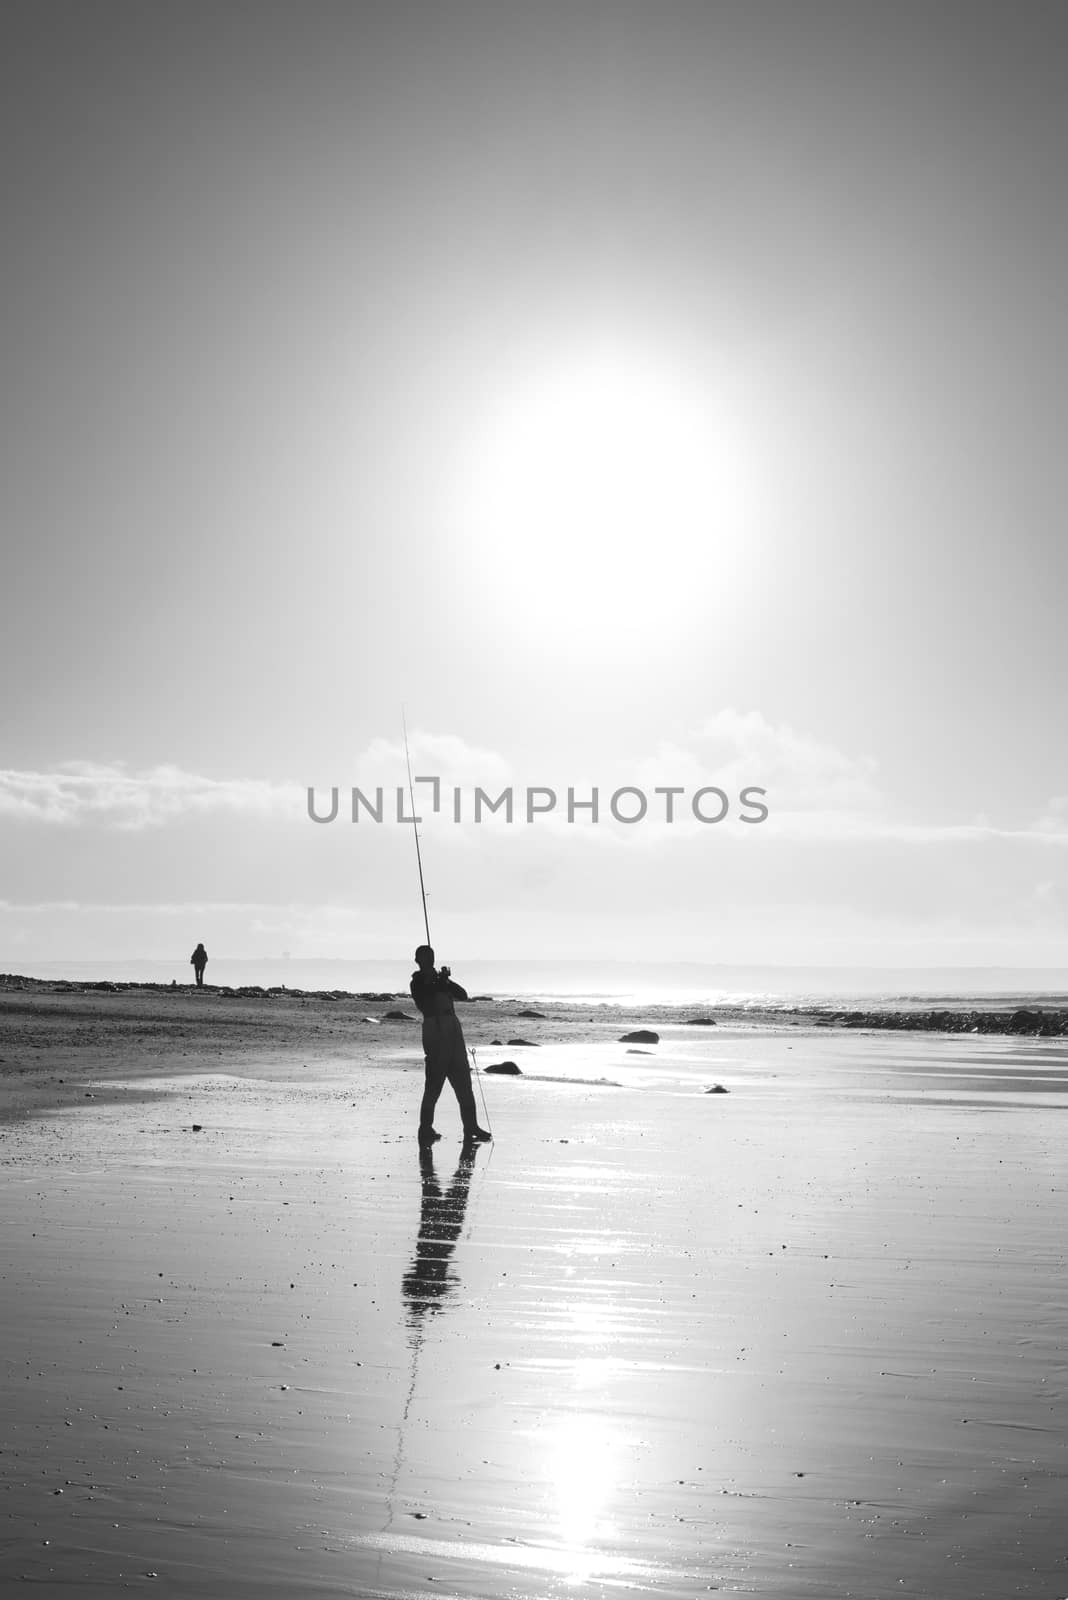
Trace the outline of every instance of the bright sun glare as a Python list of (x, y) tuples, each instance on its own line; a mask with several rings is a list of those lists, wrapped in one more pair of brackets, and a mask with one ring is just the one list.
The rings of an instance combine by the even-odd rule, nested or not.
[(555, 1434), (548, 1464), (556, 1500), (555, 1519), (558, 1538), (568, 1553), (569, 1578), (574, 1582), (585, 1581), (598, 1562), (598, 1546), (615, 1532), (608, 1511), (617, 1488), (618, 1444), (599, 1416), (577, 1412), (562, 1419)]
[(645, 358), (599, 351), (543, 370), (499, 397), (495, 413), (478, 432), (462, 468), (458, 510), (463, 533), (491, 597), (536, 608), (542, 627), (553, 617), (567, 629), (605, 607), (635, 608), (673, 596), (684, 606), (704, 577), (733, 563), (746, 494), (741, 456), (722, 411), (696, 383)]

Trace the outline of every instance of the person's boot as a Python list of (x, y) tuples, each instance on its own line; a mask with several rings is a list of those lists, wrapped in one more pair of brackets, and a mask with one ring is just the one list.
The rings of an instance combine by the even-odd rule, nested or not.
[(418, 1141), (420, 1145), (425, 1147), (430, 1145), (440, 1139), (441, 1135), (432, 1127), (425, 1128), (420, 1126), (418, 1133)]
[(493, 1136), (489, 1131), (481, 1129), (477, 1124), (470, 1128), (464, 1129), (463, 1137), (464, 1143), (471, 1143), (491, 1140)]

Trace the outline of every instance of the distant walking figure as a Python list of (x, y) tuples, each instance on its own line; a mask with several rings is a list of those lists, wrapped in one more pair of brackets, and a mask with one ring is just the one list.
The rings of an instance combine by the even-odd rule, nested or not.
[(190, 961), (194, 968), (196, 985), (203, 986), (204, 972), (208, 961), (208, 957), (203, 944), (199, 943), (191, 956)]
[(459, 1105), (465, 1140), (488, 1140), (492, 1135), (479, 1127), (465, 1042), (460, 1022), (454, 1011), (453, 1000), (468, 1000), (466, 991), (451, 980), (450, 968), (434, 969), (434, 949), (423, 944), (414, 952), (418, 967), (411, 980), (410, 993), (423, 1018), (422, 1038), (425, 1060), (425, 1084), (420, 1113), (419, 1138), (421, 1144), (428, 1145), (440, 1137), (433, 1127), (434, 1111), (446, 1079), (451, 1084)]

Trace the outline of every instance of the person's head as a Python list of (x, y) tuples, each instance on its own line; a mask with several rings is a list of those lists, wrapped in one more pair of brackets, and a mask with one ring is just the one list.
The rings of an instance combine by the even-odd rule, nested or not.
[(434, 963), (434, 952), (433, 948), (425, 944), (418, 947), (415, 952), (415, 959), (420, 969), (425, 970), (433, 969)]

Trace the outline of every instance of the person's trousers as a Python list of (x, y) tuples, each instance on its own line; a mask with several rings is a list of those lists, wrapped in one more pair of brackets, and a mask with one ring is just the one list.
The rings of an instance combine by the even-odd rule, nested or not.
[(459, 1020), (454, 1016), (424, 1019), (423, 1042), (425, 1061), (425, 1083), (420, 1112), (420, 1131), (429, 1131), (432, 1126), (435, 1108), (446, 1081), (450, 1083), (457, 1098), (464, 1132), (473, 1131), (477, 1125), (477, 1114), (466, 1047)]

